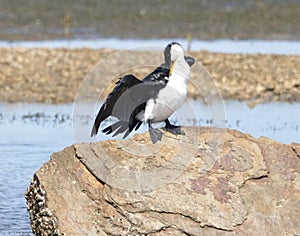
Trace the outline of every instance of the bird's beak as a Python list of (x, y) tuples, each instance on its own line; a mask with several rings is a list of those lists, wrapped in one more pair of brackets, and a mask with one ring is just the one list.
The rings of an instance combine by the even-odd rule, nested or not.
[(171, 65), (170, 69), (169, 76), (171, 76), (173, 72), (175, 61), (171, 61)]

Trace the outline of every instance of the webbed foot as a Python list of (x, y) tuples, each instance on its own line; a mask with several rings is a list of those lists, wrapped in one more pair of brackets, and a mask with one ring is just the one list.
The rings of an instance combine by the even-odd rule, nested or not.
[(152, 128), (154, 127), (149, 127), (149, 131), (150, 137), (152, 141), (153, 145), (154, 144), (158, 141), (162, 139), (162, 132), (157, 129)]
[(166, 124), (164, 128), (164, 130), (165, 130), (175, 135), (185, 135), (185, 133), (181, 128), (181, 126), (176, 126), (171, 124), (168, 119), (164, 122), (166, 122)]

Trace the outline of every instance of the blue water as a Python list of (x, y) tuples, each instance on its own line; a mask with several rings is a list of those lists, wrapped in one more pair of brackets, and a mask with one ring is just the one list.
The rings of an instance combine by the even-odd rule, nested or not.
[[(0, 235), (31, 235), (31, 231), (29, 219), (26, 208), (26, 203), (24, 194), (32, 176), (35, 171), (40, 168), (43, 163), (47, 161), (52, 153), (60, 150), (64, 147), (73, 144), (71, 126), (68, 122), (62, 123), (53, 115), (47, 111), (47, 106), (42, 106), (32, 107), (31, 105), (17, 104), (12, 105), (2, 104), (0, 107), (1, 114), (0, 119), (0, 147), (1, 151), (0, 172)], [(41, 112), (46, 112), (48, 117), (27, 119), (26, 115), (36, 111)], [(64, 111), (64, 105), (57, 108), (53, 107), (54, 110)]]
[[(0, 103), (0, 146), (1, 150), (0, 173), (0, 235), (31, 235), (30, 223), (26, 207), (26, 202), (24, 196), (26, 190), (35, 171), (39, 169), (44, 162), (48, 161), (51, 154), (73, 144), (78, 139), (74, 135), (74, 130), (72, 118), (73, 104), (57, 105), (33, 104), (10, 104)], [(225, 101), (226, 123), (226, 127), (233, 129), (237, 129), (243, 132), (252, 134), (254, 137), (267, 136), (284, 143), (296, 142), (300, 143), (300, 104), (280, 103), (271, 103), (258, 105), (251, 110), (246, 103), (233, 101)], [(188, 106), (184, 105), (173, 120), (180, 119), (183, 125), (199, 125), (206, 126), (211, 125), (211, 116), (209, 110), (206, 105), (196, 101), (189, 101), (197, 115), (198, 119), (189, 117)], [(83, 117), (80, 129), (90, 132), (93, 117)], [(106, 136), (100, 135), (95, 140), (107, 139)]]
[[(172, 41), (179, 41), (186, 50), (188, 42), (184, 39), (151, 39), (147, 40), (143, 39), (123, 39), (111, 38), (105, 39), (101, 38), (99, 39), (88, 39), (90, 40), (82, 39), (60, 40), (30, 41), (0, 41), (0, 47), (21, 47), (32, 48), (41, 47), (46, 48), (81, 48), (85, 47), (95, 49), (103, 48), (122, 49), (136, 48), (152, 46), (159, 46), (159, 51), (161, 47), (166, 45)], [(190, 42), (190, 50), (207, 50), (212, 52), (229, 53), (245, 53), (249, 54), (258, 53), (276, 54), (289, 55), (300, 55), (300, 41), (274, 40), (273, 41), (267, 40), (235, 40), (223, 39), (207, 41), (194, 39)]]

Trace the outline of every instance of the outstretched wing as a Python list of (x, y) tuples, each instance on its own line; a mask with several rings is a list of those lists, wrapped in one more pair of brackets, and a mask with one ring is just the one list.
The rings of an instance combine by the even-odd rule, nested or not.
[(113, 90), (108, 96), (103, 104), (100, 109), (95, 120), (92, 130), (91, 135), (92, 136), (96, 135), (100, 126), (101, 122), (110, 116), (111, 116), (113, 111), (114, 111), (114, 107), (116, 103), (122, 95), (123, 94), (129, 89), (135, 85), (142, 83), (142, 82), (133, 75), (126, 75), (122, 77), (121, 77), (116, 84), (115, 88)]
[(101, 108), (99, 113), (96, 119), (92, 133), (92, 135), (97, 132), (101, 122), (109, 116), (117, 117), (120, 120), (102, 130), (106, 134), (113, 134), (113, 136), (125, 132), (123, 138), (127, 137), (133, 129), (137, 130), (141, 125), (143, 121), (137, 118), (139, 113), (145, 110), (146, 104), (149, 99), (154, 97), (158, 95), (159, 90), (166, 86), (168, 80), (167, 78), (169, 71), (167, 68), (158, 67), (142, 81), (138, 80), (132, 75), (128, 75), (120, 80), (120, 85), (118, 84), (113, 91), (108, 97), (105, 102)]
[(162, 64), (158, 67), (152, 72), (143, 79), (143, 82), (157, 82), (167, 84), (170, 71), (170, 69), (166, 63), (165, 63), (163, 64)]
[(195, 59), (194, 58), (189, 56), (186, 56), (184, 57), (186, 62), (188, 63), (190, 67), (195, 63)]
[(113, 134), (113, 136), (125, 132), (123, 138), (125, 138), (130, 134), (133, 129), (137, 130), (141, 125), (143, 121), (141, 119), (138, 115), (141, 112), (145, 110), (146, 104), (149, 99), (155, 96), (159, 91), (162, 88), (167, 84), (163, 81), (156, 80), (152, 81), (144, 81), (141, 83), (137, 84), (126, 91), (121, 95), (114, 105), (113, 111), (111, 112), (111, 116), (117, 117), (120, 120), (102, 130), (105, 134)]
[(162, 64), (162, 65), (158, 67), (151, 73), (144, 78), (142, 83), (135, 87), (133, 93), (137, 95), (138, 95), (137, 98), (136, 103), (132, 112), (131, 113), (129, 120), (128, 128), (123, 138), (126, 138), (134, 128), (136, 130), (141, 126), (142, 122), (142, 121), (136, 117), (141, 112), (145, 110), (146, 104), (149, 99), (157, 96), (160, 90), (166, 86), (167, 85), (170, 69), (167, 68), (165, 64)]

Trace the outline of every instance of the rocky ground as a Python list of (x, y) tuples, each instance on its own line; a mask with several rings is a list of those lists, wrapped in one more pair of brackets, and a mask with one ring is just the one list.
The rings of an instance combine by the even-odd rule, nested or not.
[(43, 165), (35, 174), (26, 194), (27, 203), (34, 235), (115, 235), (189, 235), (193, 236), (206, 235), (232, 236), (239, 235), (299, 235), (300, 229), (299, 221), (300, 177), (300, 144), (285, 145), (264, 137), (257, 139), (237, 131), (203, 127), (202, 128), (184, 127), (187, 136), (178, 137), (165, 133), (161, 142), (152, 146), (148, 133), (137, 135), (129, 140), (76, 144), (52, 155), (51, 160)]
[[(133, 51), (128, 54), (109, 49), (92, 50), (88, 49), (46, 49), (0, 48), (0, 100), (10, 102), (68, 103), (73, 102), (84, 79), (93, 76), (90, 84), (85, 85), (85, 95), (105, 96), (112, 87), (113, 83), (122, 73), (134, 73), (141, 78), (151, 71), (155, 65), (159, 65), (163, 59), (161, 52), (141, 52)], [(213, 53), (205, 51), (187, 52), (194, 57), (205, 66), (220, 93), (223, 98), (245, 100), (253, 102), (282, 101), (300, 101), (300, 56), (259, 55), (227, 54)], [(189, 87), (189, 96), (193, 98), (201, 98), (202, 94), (193, 84), (199, 85), (204, 91), (207, 86), (203, 81), (196, 68), (193, 67), (191, 79), (192, 82)], [(144, 65), (136, 69), (130, 62), (133, 57), (137, 66)], [(154, 62), (147, 62), (149, 57), (157, 58)], [(100, 62), (100, 66), (95, 67)]]

